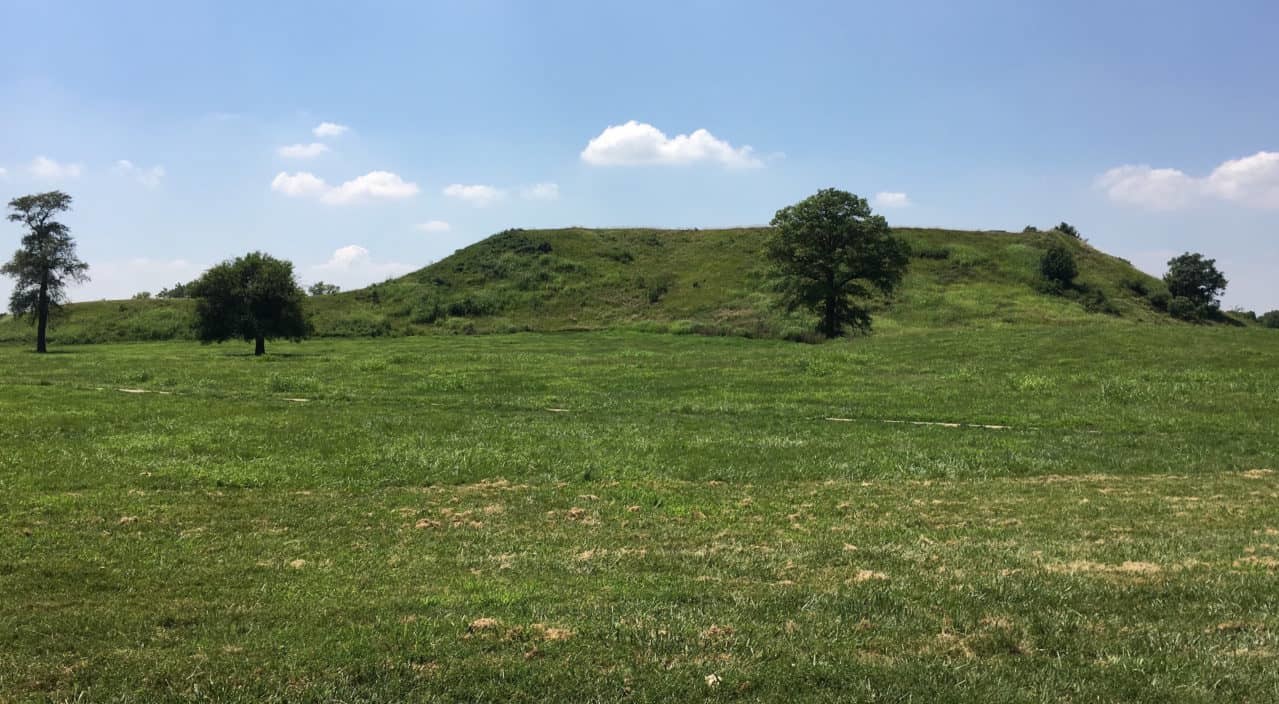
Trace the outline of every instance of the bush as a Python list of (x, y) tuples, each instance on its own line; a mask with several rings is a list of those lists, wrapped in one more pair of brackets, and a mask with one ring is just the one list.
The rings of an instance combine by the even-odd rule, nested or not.
[(1039, 229), (1035, 226), (1029, 225), (1023, 229), (1023, 233), (1027, 234), (1031, 234), (1038, 233)]
[(1109, 315), (1118, 315), (1119, 311), (1108, 299), (1104, 292), (1098, 289), (1091, 288), (1081, 295), (1080, 300), (1086, 311), (1093, 313), (1101, 313)]
[(1195, 321), (1200, 320), (1199, 307), (1195, 302), (1184, 296), (1173, 297), (1168, 305), (1168, 312), (1175, 318), (1188, 321)]
[(1163, 312), (1167, 312), (1169, 308), (1171, 300), (1170, 294), (1164, 291), (1158, 291), (1149, 296), (1149, 300), (1153, 308)]
[(921, 247), (923, 248), (914, 249), (912, 253), (918, 258), (936, 260), (947, 260), (950, 256), (950, 250), (944, 247)]
[(1279, 310), (1273, 310), (1259, 316), (1258, 320), (1264, 327), (1275, 329), (1279, 329)]
[(1149, 293), (1149, 288), (1144, 280), (1132, 278), (1126, 278), (1121, 283), (1124, 288), (1141, 297), (1146, 297)]
[(1053, 229), (1059, 232), (1077, 239), (1082, 239), (1078, 229), (1068, 223), (1063, 221)]
[(1040, 272), (1044, 278), (1064, 288), (1070, 287), (1078, 273), (1078, 269), (1073, 256), (1068, 248), (1059, 244), (1053, 244), (1040, 260)]

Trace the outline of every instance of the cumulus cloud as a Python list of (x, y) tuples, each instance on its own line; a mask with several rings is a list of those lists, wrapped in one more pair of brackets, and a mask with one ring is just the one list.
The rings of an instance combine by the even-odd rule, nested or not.
[(77, 301), (128, 298), (141, 291), (157, 292), (176, 283), (189, 281), (200, 275), (205, 267), (184, 259), (160, 259), (141, 257), (137, 258), (93, 261), (90, 281), (74, 288), (71, 298)]
[(329, 151), (329, 147), (322, 143), (315, 142), (308, 144), (296, 144), (279, 147), (277, 152), (281, 157), (293, 159), (310, 159), (321, 155)]
[(1174, 210), (1210, 200), (1226, 201), (1257, 208), (1279, 208), (1279, 153), (1262, 151), (1250, 156), (1223, 162), (1205, 177), (1197, 178), (1175, 168), (1153, 168), (1147, 165), (1126, 165), (1107, 170), (1096, 182), (1112, 201), (1159, 211)]
[(560, 194), (558, 184), (549, 182), (543, 182), (520, 188), (521, 197), (528, 200), (549, 201), (558, 200)]
[(906, 193), (902, 192), (878, 192), (873, 197), (872, 201), (874, 206), (880, 208), (900, 208), (909, 206), (911, 203)]
[(412, 197), (418, 193), (419, 189), (416, 183), (404, 181), (398, 174), (385, 171), (375, 171), (345, 182), (329, 190), (321, 197), (325, 202), (335, 204), (347, 204), (376, 199), (385, 200), (397, 200)]
[(374, 259), (367, 248), (356, 244), (352, 244), (336, 249), (325, 263), (310, 267), (310, 271), (318, 278), (349, 288), (362, 286), (413, 271), (414, 267), (397, 262), (382, 262)]
[(315, 197), (325, 203), (337, 205), (353, 204), (373, 200), (397, 200), (414, 196), (420, 191), (416, 183), (405, 181), (395, 173), (383, 171), (374, 171), (336, 186), (330, 186), (322, 179), (308, 172), (299, 172), (292, 174), (281, 172), (272, 180), (271, 189), (290, 197)]
[(138, 167), (129, 160), (118, 160), (115, 166), (115, 170), (118, 174), (136, 179), (139, 183), (148, 188), (156, 188), (166, 173), (164, 168), (158, 165), (147, 168)]
[(272, 190), (290, 197), (306, 197), (322, 195), (330, 189), (323, 180), (308, 172), (299, 172), (295, 174), (289, 174), (281, 171), (273, 180), (271, 184)]
[(440, 233), (450, 231), (451, 227), (448, 222), (440, 220), (433, 220), (414, 225), (415, 230), (426, 233)]
[(77, 178), (83, 173), (83, 165), (78, 163), (64, 164), (43, 156), (37, 156), (28, 167), (32, 176), (38, 179), (51, 181)]
[(443, 194), (447, 197), (465, 201), (477, 207), (483, 207), (503, 199), (506, 195), (503, 190), (488, 185), (476, 184), (472, 185), (452, 184), (443, 189)]
[(338, 137), (350, 130), (348, 126), (330, 122), (323, 122), (312, 129), (314, 136), (323, 138), (328, 137)]
[(632, 120), (622, 125), (610, 126), (590, 141), (580, 155), (581, 159), (588, 164), (603, 166), (662, 165), (704, 163), (714, 163), (733, 168), (755, 168), (763, 165), (751, 146), (735, 147), (728, 142), (717, 138), (705, 129), (699, 129), (687, 135), (681, 134), (671, 138), (653, 125)]

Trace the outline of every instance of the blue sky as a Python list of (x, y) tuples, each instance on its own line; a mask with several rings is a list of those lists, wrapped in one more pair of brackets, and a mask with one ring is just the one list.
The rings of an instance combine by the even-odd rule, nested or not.
[[(113, 3), (0, 0), (8, 29), (0, 69), (0, 189), (8, 197), (58, 187), (76, 196), (76, 210), (68, 217), (94, 281), (73, 291), (75, 300), (121, 297), (191, 278), (214, 262), (258, 248), (293, 260), (303, 281), (322, 279), (353, 287), (409, 271), (506, 227), (597, 226), (716, 226), (766, 223), (776, 209), (829, 185), (865, 195), (895, 224), (1017, 230), (1070, 220), (1097, 246), (1159, 275), (1168, 257), (1189, 249), (1213, 256), (1231, 281), (1224, 303), (1263, 311), (1279, 307), (1279, 6), (1272, 2), (902, 2), (452, 2), (448, 3), (200, 2)], [(4, 223), (0, 237), (15, 246), (20, 232)]]

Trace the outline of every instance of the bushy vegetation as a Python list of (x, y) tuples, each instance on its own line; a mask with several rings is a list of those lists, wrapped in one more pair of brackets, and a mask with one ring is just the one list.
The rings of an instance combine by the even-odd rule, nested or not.
[(1070, 250), (1062, 244), (1052, 244), (1041, 258), (1039, 270), (1047, 281), (1063, 289), (1071, 287), (1078, 274), (1078, 267)]

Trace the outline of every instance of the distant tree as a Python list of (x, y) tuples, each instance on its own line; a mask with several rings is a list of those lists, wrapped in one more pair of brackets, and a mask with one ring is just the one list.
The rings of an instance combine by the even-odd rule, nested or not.
[(294, 278), (292, 263), (258, 252), (253, 252), (237, 259), (226, 261), (211, 268), (190, 286), (190, 293), (196, 300), (196, 329), (198, 338), (203, 342), (220, 342), (235, 338), (255, 341), (255, 355), (265, 354), (265, 340), (282, 338), (298, 341), (310, 335), (310, 325), (304, 313), (302, 302), (304, 294)]
[(175, 283), (172, 288), (162, 288), (155, 297), (169, 299), (186, 298), (190, 298), (190, 288), (193, 283)]
[(1040, 260), (1040, 271), (1045, 279), (1064, 288), (1069, 288), (1078, 274), (1077, 264), (1069, 248), (1062, 244), (1056, 243), (1050, 246)]
[(857, 300), (869, 297), (874, 290), (886, 295), (895, 289), (903, 277), (909, 262), (909, 249), (904, 242), (893, 236), (885, 219), (873, 213), (866, 200), (848, 192), (835, 189), (823, 189), (803, 201), (779, 210), (770, 223), (775, 232), (768, 246), (768, 254), (773, 264), (777, 288), (788, 308), (807, 307), (820, 315), (819, 332), (828, 337), (838, 337), (850, 325), (856, 332), (869, 330), (871, 323), (870, 311)]
[(308, 294), (312, 296), (320, 296), (337, 294), (341, 290), (339, 286), (326, 283), (322, 281), (318, 281), (308, 288)]
[(132, 298), (135, 300), (148, 300), (152, 298), (152, 294), (147, 291), (142, 291), (133, 295)]
[(1271, 310), (1259, 316), (1258, 321), (1265, 327), (1279, 329), (1279, 310)]
[(1039, 229), (1033, 225), (1028, 225), (1023, 229), (1023, 233), (1028, 234), (1038, 233)]
[(1188, 252), (1169, 260), (1164, 280), (1173, 298), (1182, 297), (1209, 312), (1217, 310), (1219, 296), (1225, 289), (1228, 281), (1215, 265), (1215, 260), (1204, 258), (1202, 254)]
[(1064, 221), (1054, 228), (1057, 231), (1075, 238), (1078, 239), (1082, 239), (1082, 238), (1077, 228)]
[(30, 315), (37, 324), (37, 353), (47, 353), (47, 331), (50, 313), (58, 309), (66, 300), (65, 288), (69, 281), (86, 282), (88, 266), (76, 256), (74, 241), (67, 226), (54, 218), (71, 208), (72, 197), (58, 190), (44, 193), (24, 196), (10, 200), (7, 220), (21, 224), (26, 230), (19, 248), (9, 262), (0, 267), (0, 273), (16, 279), (10, 300), (10, 310), (15, 316)]

